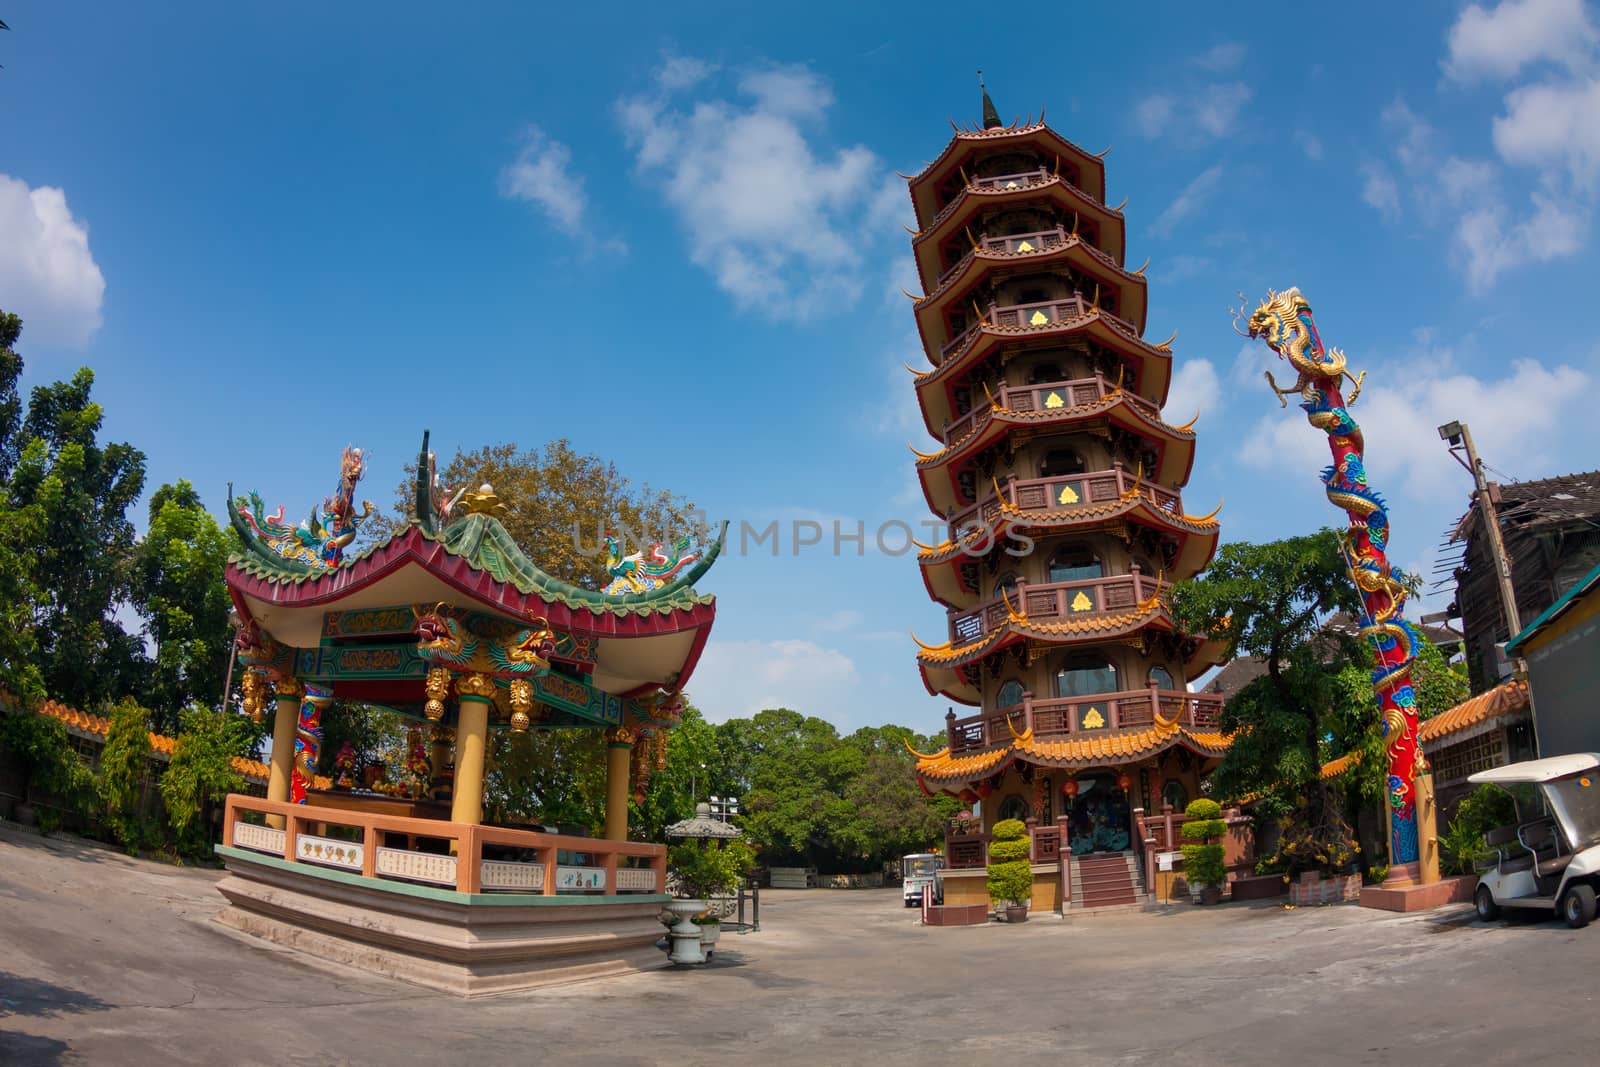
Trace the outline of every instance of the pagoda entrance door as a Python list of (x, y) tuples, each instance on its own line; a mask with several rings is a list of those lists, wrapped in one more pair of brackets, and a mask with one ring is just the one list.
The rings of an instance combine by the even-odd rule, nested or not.
[(1129, 849), (1131, 841), (1131, 813), (1127, 793), (1117, 787), (1115, 776), (1109, 775), (1085, 775), (1077, 778), (1077, 795), (1072, 799), (1068, 822), (1071, 854), (1082, 855), (1097, 852), (1119, 852)]

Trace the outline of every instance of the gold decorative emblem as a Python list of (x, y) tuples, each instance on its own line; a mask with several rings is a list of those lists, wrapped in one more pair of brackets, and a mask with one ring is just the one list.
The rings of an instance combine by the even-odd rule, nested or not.
[(506, 514), (509, 509), (496, 495), (491, 484), (486, 482), (476, 491), (470, 491), (464, 494), (460, 503), (464, 514), (482, 514), (498, 517)]
[(496, 688), (492, 680), (486, 675), (474, 673), (459, 678), (456, 683), (456, 692), (459, 697), (471, 697), (487, 701), (493, 697)]
[(428, 699), (425, 705), (425, 715), (430, 722), (440, 722), (446, 711), (444, 700), (449, 694), (450, 673), (447, 668), (437, 666), (430, 669), (426, 677), (425, 690)]
[(290, 677), (275, 680), (273, 684), (275, 699), (291, 699), (297, 702), (304, 696), (304, 685), (297, 678)]
[(1077, 504), (1081, 499), (1079, 495), (1070, 484), (1063, 486), (1057, 498), (1058, 502), (1062, 504)]
[(1080, 590), (1071, 602), (1071, 610), (1074, 612), (1081, 612), (1091, 610), (1094, 606), (1091, 598), (1087, 595), (1085, 591)]
[(611, 744), (631, 746), (635, 742), (636, 731), (625, 726), (609, 727), (605, 733), (606, 741)]
[(1015, 180), (1012, 180), (1007, 182), (1003, 188), (1006, 190), (1014, 190), (1020, 187)]
[(1087, 729), (1097, 729), (1106, 726), (1106, 720), (1098, 708), (1092, 707), (1084, 716), (1082, 720), (1082, 726)]
[(1029, 324), (1035, 326), (1047, 324), (1050, 320), (1041, 310), (1036, 310), (1029, 318)]
[(1065, 401), (1058, 392), (1053, 390), (1046, 396), (1044, 404), (1045, 408), (1053, 410), (1065, 407)]
[(1024, 240), (1017, 246), (1016, 251), (1021, 252), (1030, 252), (1035, 250), (1035, 248), (1029, 241)]

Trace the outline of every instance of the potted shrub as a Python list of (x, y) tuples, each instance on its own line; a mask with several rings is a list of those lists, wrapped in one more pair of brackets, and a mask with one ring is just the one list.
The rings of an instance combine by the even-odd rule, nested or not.
[(997, 907), (1002, 901), (1006, 902), (1005, 916), (1007, 922), (1024, 922), (1027, 918), (1027, 902), (1031, 899), (1032, 877), (1030, 862), (1030, 845), (1025, 824), (1021, 820), (1009, 819), (995, 823), (989, 848), (988, 890), (991, 900)]
[(1221, 889), (1226, 877), (1223, 846), (1218, 840), (1226, 834), (1226, 823), (1221, 817), (1221, 806), (1214, 801), (1202, 798), (1190, 803), (1185, 810), (1186, 820), (1182, 827), (1184, 869), (1189, 884), (1200, 886), (1200, 903), (1215, 904), (1220, 900)]
[(735, 892), (754, 865), (754, 853), (750, 846), (739, 840), (718, 841), (695, 839), (669, 848), (669, 864), (681, 898), (668, 903), (667, 910), (676, 920), (670, 928), (672, 940), (671, 958), (674, 963), (704, 963), (708, 956), (704, 949), (716, 943), (720, 936), (720, 919), (709, 911), (709, 898)]

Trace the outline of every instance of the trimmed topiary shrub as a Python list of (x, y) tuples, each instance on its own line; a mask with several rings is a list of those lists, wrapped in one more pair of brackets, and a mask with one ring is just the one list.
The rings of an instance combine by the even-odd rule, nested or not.
[(1223, 845), (1215, 842), (1227, 833), (1227, 824), (1221, 817), (1221, 806), (1214, 801), (1202, 798), (1191, 802), (1185, 810), (1186, 820), (1182, 827), (1184, 871), (1189, 883), (1205, 887), (1220, 887), (1226, 879)]
[(995, 823), (993, 839), (989, 847), (988, 890), (991, 901), (997, 904), (1003, 901), (1018, 905), (1024, 904), (1030, 900), (1033, 880), (1030, 863), (1031, 848), (1025, 824), (1021, 820), (1009, 819)]

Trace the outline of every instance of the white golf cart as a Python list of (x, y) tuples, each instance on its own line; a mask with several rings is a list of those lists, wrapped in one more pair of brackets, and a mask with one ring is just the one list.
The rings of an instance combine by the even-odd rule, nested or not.
[(1493, 830), (1484, 839), (1493, 856), (1477, 864), (1481, 872), (1474, 898), (1478, 916), (1486, 922), (1498, 917), (1501, 908), (1552, 909), (1573, 928), (1585, 926), (1596, 916), (1596, 896), (1600, 888), (1600, 753), (1576, 753), (1516, 763), (1475, 773), (1467, 779), (1473, 784), (1490, 784), (1506, 789), (1516, 801), (1518, 824)]
[(936, 873), (944, 867), (943, 857), (936, 853), (919, 853), (902, 856), (902, 875), (903, 897), (905, 907), (921, 906), (924, 893), (932, 894), (932, 903), (939, 903), (942, 899), (942, 892)]

